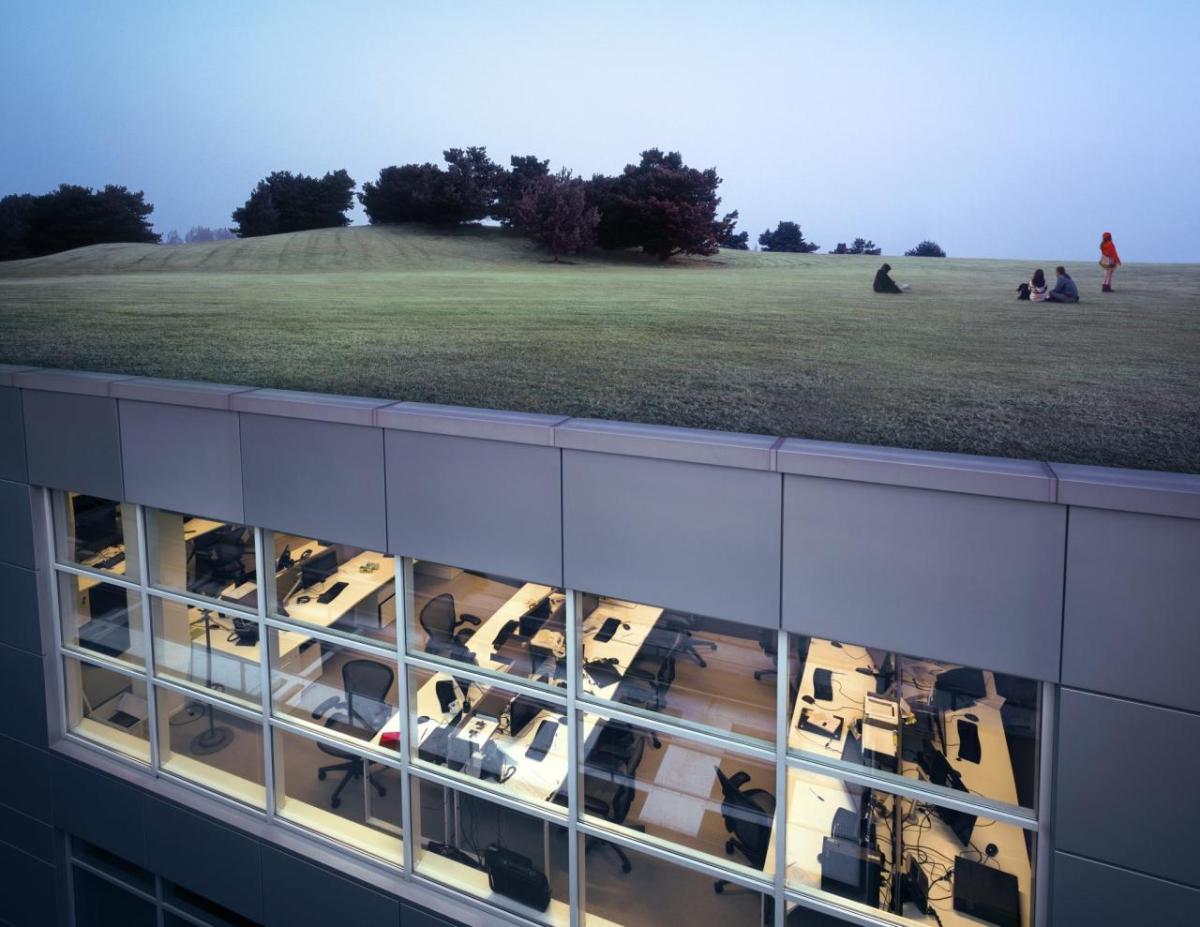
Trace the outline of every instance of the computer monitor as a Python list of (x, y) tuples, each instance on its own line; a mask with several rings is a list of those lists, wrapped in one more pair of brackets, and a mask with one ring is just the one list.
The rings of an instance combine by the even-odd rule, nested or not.
[(940, 710), (956, 710), (971, 707), (980, 699), (986, 697), (987, 691), (982, 670), (966, 667), (958, 667), (942, 673), (936, 677), (934, 685), (933, 705)]
[(584, 593), (581, 598), (580, 613), (580, 620), (585, 619), (600, 606), (600, 597), (596, 595)]
[(122, 536), (118, 504), (106, 500), (84, 495), (77, 495), (72, 499), (76, 559), (86, 560), (95, 556), (108, 548), (120, 545), (122, 541)]
[(959, 855), (955, 860), (953, 883), (953, 907), (956, 911), (1000, 927), (1020, 927), (1021, 919), (1019, 882), (1015, 875)]
[(339, 564), (338, 551), (332, 547), (301, 562), (301, 585), (306, 588), (322, 583), (337, 572)]

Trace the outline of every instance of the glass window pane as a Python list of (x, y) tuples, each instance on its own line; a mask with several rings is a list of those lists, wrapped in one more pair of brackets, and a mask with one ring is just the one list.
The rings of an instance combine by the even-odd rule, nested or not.
[(255, 550), (253, 529), (244, 525), (165, 511), (146, 509), (148, 558), (151, 584), (171, 590), (234, 603), (250, 610), (257, 610)]
[(338, 841), (365, 851), (396, 865), (402, 864), (402, 790), (400, 772), (344, 749), (336, 748), (281, 729), (274, 729), (276, 808), (280, 816)]
[(399, 730), (396, 661), (310, 638), (296, 632), (282, 632), (273, 628), (269, 630), (271, 656), (273, 712), (311, 726), (319, 726), (326, 735), (379, 747), (379, 732), (390, 723)]
[(265, 807), (263, 733), (261, 723), (242, 718), (205, 701), (188, 697), (174, 690), (156, 687), (160, 756), (162, 768), (177, 775), (256, 807)]
[(413, 618), (408, 637), (410, 652), (427, 653), (562, 688), (566, 687), (565, 594), (552, 587), (424, 561), (412, 562)]
[[(674, 735), (655, 734), (635, 726), (586, 714), (581, 716), (581, 738), (585, 748), (580, 795), (584, 815), (600, 825), (613, 825), (678, 845), (728, 864), (761, 871), (774, 817), (774, 764)], [(727, 808), (724, 799), (729, 788), (740, 788), (752, 806), (738, 813), (745, 819), (746, 838), (737, 854), (728, 854)]]
[(580, 839), (585, 881), (583, 923), (591, 927), (659, 927), (664, 924), (678, 924), (690, 927), (761, 927), (772, 922), (769, 916), (771, 901), (760, 892), (734, 885), (719, 885), (710, 876), (647, 854), (619, 847), (613, 843), (588, 836)]
[(66, 645), (92, 651), (140, 667), (144, 665), (145, 641), (140, 597), (137, 592), (89, 577), (59, 573), (60, 607), (63, 640)]
[(681, 719), (697, 726), (772, 742), (775, 738), (775, 713), (777, 632), (723, 620), (593, 595), (579, 596), (580, 688), (587, 694)]
[(290, 534), (274, 533), (265, 536), (272, 576), (268, 599), (275, 614), (288, 620), (379, 643), (394, 645), (396, 638), (395, 558), (387, 555), (350, 546)]
[[(802, 888), (831, 894), (854, 906), (902, 914), (924, 923), (927, 911), (935, 910), (947, 925), (962, 920), (955, 910), (955, 896), (966, 899), (981, 891), (1020, 923), (1029, 924), (1032, 889), (1034, 834), (1017, 826), (848, 783), (806, 770), (790, 769), (789, 774), (787, 883), (790, 888)], [(767, 871), (774, 871), (772, 856)]]
[(866, 647), (816, 638), (792, 637), (791, 641), (792, 705), (788, 747), (792, 752), (839, 758), (857, 764), (932, 782), (945, 788), (1029, 808), (1035, 807), (1040, 723), (1040, 687), (1036, 681), (948, 663), (906, 657)]
[(75, 927), (104, 927), (115, 924), (131, 927), (155, 927), (157, 920), (155, 905), (79, 867), (75, 867), (72, 875), (75, 904)]
[(146, 763), (150, 763), (149, 730), (149, 713), (145, 682), (81, 660), (66, 657), (64, 664), (68, 726), (74, 732)]
[(568, 836), (566, 828), (441, 785), (412, 777), (413, 831), (417, 841), (414, 851), (414, 865), (420, 874), (481, 898), (485, 902), (541, 924), (569, 924)]
[(135, 508), (130, 505), (73, 492), (54, 492), (53, 497), (56, 551), (59, 562), (72, 563), (111, 573), (135, 581), (139, 578)]
[(471, 778), (512, 798), (535, 804), (565, 805), (569, 740), (565, 708), (493, 685), (486, 685), (414, 668), (409, 670), (410, 707), (414, 715), (412, 753), (417, 759)]
[(259, 625), (257, 620), (230, 615), (216, 610), (151, 596), (151, 613), (154, 641), (155, 674), (163, 678), (207, 689), (215, 696), (243, 703), (249, 707), (257, 707), (261, 700), (261, 683)]

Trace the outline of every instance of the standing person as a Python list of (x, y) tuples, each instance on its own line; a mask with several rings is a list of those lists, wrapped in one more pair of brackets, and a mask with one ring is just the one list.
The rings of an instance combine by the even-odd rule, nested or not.
[(1044, 272), (1040, 267), (1033, 274), (1030, 281), (1030, 291), (1029, 300), (1035, 302), (1049, 301), (1049, 292)]
[(889, 274), (891, 268), (890, 264), (884, 263), (876, 273), (873, 284), (873, 290), (877, 293), (903, 293), (902, 289), (892, 280)]
[(1112, 285), (1113, 274), (1116, 268), (1120, 266), (1121, 261), (1112, 238), (1112, 233), (1107, 231), (1103, 233), (1100, 248), (1101, 256), (1098, 264), (1105, 269), (1102, 286), (1102, 292), (1113, 292)]
[(1049, 295), (1049, 301), (1064, 303), (1079, 303), (1079, 295), (1077, 286), (1063, 266), (1057, 266), (1056, 271), (1056, 285)]

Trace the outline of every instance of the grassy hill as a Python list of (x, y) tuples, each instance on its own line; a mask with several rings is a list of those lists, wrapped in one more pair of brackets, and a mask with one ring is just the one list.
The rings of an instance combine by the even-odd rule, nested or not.
[[(184, 246), (102, 245), (33, 260), (0, 264), (0, 361), (188, 378), (990, 454), (1200, 472), (1200, 265), (1127, 265), (1116, 276), (1117, 293), (1101, 297), (1095, 264), (1073, 265), (1052, 255), (1036, 262), (890, 258), (896, 279), (913, 283), (913, 293), (886, 297), (869, 291), (878, 258), (724, 252), (713, 258), (657, 262), (635, 254), (591, 256), (556, 266), (521, 239), (496, 229), (431, 230), (358, 227)], [(1075, 273), (1085, 300), (1076, 306), (1018, 303), (1013, 289), (1036, 265), (1051, 270), (1062, 261)]]

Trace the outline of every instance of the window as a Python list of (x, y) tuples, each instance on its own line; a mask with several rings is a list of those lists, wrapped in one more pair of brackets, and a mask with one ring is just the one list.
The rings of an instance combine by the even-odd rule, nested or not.
[(252, 707), (261, 704), (261, 653), (258, 619), (220, 611), (204, 603), (189, 603), (154, 596), (150, 602), (154, 637), (155, 672), (158, 677), (189, 686), (206, 689), (211, 695)]
[(565, 593), (555, 588), (424, 561), (414, 561), (411, 568), (413, 606), (408, 645), (410, 653), (422, 653), (475, 666), (490, 672), (509, 674), (547, 686), (566, 688), (566, 660)]
[(248, 526), (200, 517), (152, 509), (147, 511), (147, 539), (150, 582), (155, 587), (227, 602), (252, 610), (257, 610), (257, 582), (253, 531)]
[(1005, 674), (897, 654), (843, 642), (794, 636), (791, 640), (792, 706), (788, 745), (790, 752), (834, 759), (932, 783), (951, 792), (965, 793), (1013, 806), (1035, 808), (1040, 716), (1040, 689), (1036, 682)]
[(764, 741), (775, 740), (775, 694), (777, 631), (595, 595), (581, 595), (577, 609), (582, 693), (675, 718), (694, 726)]
[(70, 649), (102, 655), (138, 667), (143, 667), (146, 653), (140, 596), (134, 590), (88, 576), (59, 573), (59, 599), (63, 642)]
[(69, 729), (80, 735), (145, 763), (150, 763), (149, 734), (149, 711), (145, 680), (82, 660), (65, 657), (64, 664), (66, 691), (67, 720)]
[(53, 507), (56, 543), (56, 556), (59, 562), (73, 564), (135, 581), (139, 578), (139, 563), (134, 506), (77, 493), (56, 493), (53, 498)]

